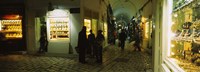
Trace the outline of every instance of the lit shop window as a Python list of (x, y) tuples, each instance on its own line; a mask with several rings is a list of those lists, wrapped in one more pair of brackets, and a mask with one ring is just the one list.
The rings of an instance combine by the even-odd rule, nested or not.
[(68, 39), (69, 37), (69, 12), (66, 10), (58, 9), (56, 9), (47, 13), (48, 17), (47, 21), (48, 20), (47, 24), (48, 36), (50, 39)]
[(107, 35), (108, 30), (107, 32), (108, 28), (106, 23), (102, 24), (104, 25), (103, 29), (104, 27), (103, 32), (104, 35), (107, 39), (108, 33)]
[(67, 18), (50, 18), (50, 39), (64, 38), (69, 38), (69, 33), (68, 20)]
[(84, 19), (84, 26), (86, 26), (86, 35), (88, 36), (90, 34), (91, 26), (91, 20), (89, 19)]
[(172, 37), (171, 36), (170, 42), (169, 57), (173, 59), (173, 61), (185, 71), (188, 72), (195, 72), (200, 71), (200, 0), (173, 0), (173, 8), (171, 16), (172, 20), (170, 23), (170, 29), (169, 33)]
[(96, 37), (97, 33), (97, 20), (96, 19), (92, 19), (92, 30)]
[(20, 20), (1, 20), (0, 27), (0, 32), (4, 33), (6, 38), (10, 39), (11, 38), (22, 38), (22, 21)]
[(0, 20), (0, 32), (4, 34), (7, 39), (8, 39), (22, 38), (22, 16), (21, 16), (17, 14), (9, 14), (11, 15), (6, 15), (2, 16), (2, 20)]

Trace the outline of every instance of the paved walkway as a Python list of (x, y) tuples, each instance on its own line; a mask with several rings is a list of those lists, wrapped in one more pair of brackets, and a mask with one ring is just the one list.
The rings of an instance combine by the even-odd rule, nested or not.
[(103, 63), (101, 64), (96, 63), (95, 60), (96, 59), (88, 58), (86, 59), (88, 63), (87, 64), (83, 64), (78, 62), (78, 56), (76, 55), (68, 55), (64, 57), (52, 56), (40, 55), (42, 56), (34, 55), (13, 55), (0, 56), (0, 72), (152, 72), (151, 56), (144, 52), (142, 52), (134, 51), (134, 48), (132, 47), (132, 43), (127, 43), (124, 51), (120, 51), (122, 50), (116, 45), (111, 45), (104, 49), (103, 56)]

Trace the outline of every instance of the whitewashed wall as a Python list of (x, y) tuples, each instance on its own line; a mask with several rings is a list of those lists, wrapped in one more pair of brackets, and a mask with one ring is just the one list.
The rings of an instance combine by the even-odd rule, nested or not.
[[(51, 2), (54, 8), (65, 9), (75, 8), (79, 8), (80, 6), (80, 0), (24, 0), (26, 1), (25, 4), (26, 5), (25, 12), (26, 12), (25, 14), (26, 20), (25, 18), (26, 22), (25, 20), (26, 26), (26, 33), (27, 47), (27, 51), (29, 54), (33, 54), (37, 52), (38, 50), (38, 45), (39, 43), (38, 38), (38, 34), (40, 30), (36, 30), (39, 29), (37, 24), (39, 24), (35, 22), (35, 18), (37, 17), (41, 17), (46, 16), (47, 11), (48, 7), (48, 3)], [(71, 19), (70, 20), (70, 25), (72, 26), (71, 37), (72, 35), (71, 42), (72, 48), (74, 48), (77, 44), (76, 45), (77, 36), (76, 38), (77, 34), (77, 30), (78, 32), (80, 28), (78, 28), (82, 26), (81, 25), (77, 23), (80, 23), (80, 14), (70, 14), (70, 18), (73, 18)], [(53, 49), (49, 52), (54, 53), (66, 53), (70, 52), (68, 50), (70, 49), (65, 49), (65, 51), (56, 49), (54, 51)], [(58, 44), (53, 47), (55, 47), (62, 46), (59, 43)], [(69, 44), (65, 44), (67, 45), (67, 48), (69, 48)]]

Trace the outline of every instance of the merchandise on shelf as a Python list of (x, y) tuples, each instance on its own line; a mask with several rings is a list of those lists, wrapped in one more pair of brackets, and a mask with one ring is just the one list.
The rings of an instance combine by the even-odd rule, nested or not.
[[(174, 7), (175, 5), (172, 15), (172, 25), (171, 30), (172, 34), (174, 34), (172, 38), (171, 39), (170, 53), (170, 57), (179, 61), (179, 62), (183, 62), (188, 61), (188, 63), (183, 63), (185, 64), (189, 64), (186, 66), (193, 65), (196, 67), (194, 68), (199, 68), (199, 64), (198, 66), (196, 62), (200, 63), (199, 59), (200, 61), (200, 14), (199, 10), (200, 8), (200, 4), (199, 0), (195, 0), (193, 1), (191, 0), (191, 2), (186, 4), (184, 4), (181, 6), (176, 8), (177, 4), (175, 0)], [(188, 68), (183, 68), (185, 67), (180, 64), (182, 63), (176, 63), (182, 68), (185, 70), (190, 69)]]
[(69, 34), (68, 21), (64, 19), (56, 19), (52, 18), (51, 20), (50, 18), (50, 39), (54, 39), (63, 38), (69, 38)]
[(1, 20), (1, 28), (0, 32), (4, 33), (6, 38), (9, 38), (7, 39), (12, 38), (22, 38), (22, 21), (20, 20)]

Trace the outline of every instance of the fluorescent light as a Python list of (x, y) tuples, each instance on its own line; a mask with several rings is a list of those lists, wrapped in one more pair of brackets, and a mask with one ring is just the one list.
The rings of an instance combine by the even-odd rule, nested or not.
[(59, 9), (54, 9), (54, 10), (49, 12), (48, 15), (50, 17), (67, 17), (69, 12), (65, 10)]

